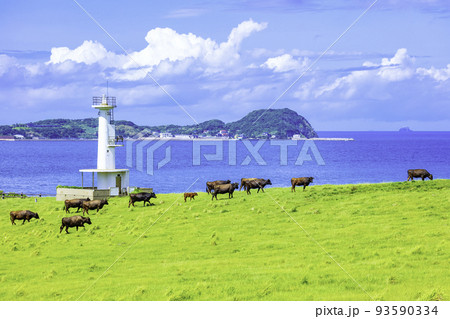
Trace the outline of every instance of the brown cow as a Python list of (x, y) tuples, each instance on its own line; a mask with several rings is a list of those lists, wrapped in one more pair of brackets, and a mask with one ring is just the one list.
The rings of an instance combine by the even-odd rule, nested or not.
[(265, 180), (263, 179), (252, 179), (254, 180), (244, 181), (244, 188), (247, 192), (247, 194), (251, 194), (250, 189), (258, 189), (257, 193), (259, 193), (260, 189), (263, 193), (264, 191), (264, 187), (267, 185), (272, 185), (270, 179)]
[(62, 218), (62, 224), (60, 227), (60, 234), (64, 228), (65, 226), (66, 233), (69, 233), (68, 230), (69, 227), (76, 227), (77, 232), (78, 231), (78, 227), (83, 227), (84, 229), (84, 223), (91, 224), (91, 221), (89, 217), (85, 217), (78, 215), (75, 216), (67, 217)]
[(184, 200), (186, 203), (186, 199), (189, 198), (190, 198), (190, 200), (194, 199), (196, 198), (194, 197), (199, 195), (195, 192), (193, 193), (184, 193)]
[[(241, 178), (241, 184), (239, 190), (240, 191), (244, 186), (246, 182), (254, 180), (256, 180), (259, 178)], [(245, 188), (244, 189), (245, 191)]]
[(30, 222), (30, 219), (34, 218), (39, 219), (39, 215), (36, 213), (32, 212), (28, 210), (23, 210), (19, 211), (11, 211), (10, 214), (10, 219), (12, 223), (12, 225), (15, 225), (15, 220), (23, 220), (22, 226), (26, 221)]
[(314, 178), (312, 177), (302, 177), (300, 178), (293, 178), (291, 179), (291, 183), (292, 187), (291, 188), (291, 192), (294, 191), (295, 193), (295, 186), (303, 186), (303, 190), (305, 190), (306, 186), (307, 186), (311, 183), (312, 183)]
[(422, 178), (422, 182), (427, 177), (431, 180), (433, 180), (433, 175), (428, 172), (427, 170), (423, 169), (411, 169), (407, 171), (408, 173), (408, 177), (407, 181), (411, 180), (409, 179), (413, 180), (413, 178)]
[(217, 201), (217, 195), (220, 194), (224, 194), (228, 193), (229, 195), (229, 199), (232, 198), (233, 198), (233, 194), (234, 190), (239, 188), (239, 183), (231, 183), (233, 184), (228, 184), (216, 185), (214, 188), (212, 196), (212, 201), (215, 197)]
[(210, 182), (206, 182), (206, 191), (209, 195), (213, 189), (217, 185), (229, 184), (232, 182), (229, 180), (224, 181), (222, 180), (216, 180), (218, 181)]
[(83, 217), (85, 212), (86, 213), (89, 215), (89, 210), (97, 210), (97, 212), (101, 209), (102, 209), (104, 205), (108, 205), (108, 201), (103, 199), (102, 200), (98, 200), (88, 201), (83, 202)]
[(87, 199), (77, 199), (65, 200), (65, 209), (66, 213), (69, 213), (69, 208), (77, 208), (77, 214), (79, 210), (79, 209), (84, 207), (82, 205), (84, 201), (90, 201), (90, 198), (85, 198)]

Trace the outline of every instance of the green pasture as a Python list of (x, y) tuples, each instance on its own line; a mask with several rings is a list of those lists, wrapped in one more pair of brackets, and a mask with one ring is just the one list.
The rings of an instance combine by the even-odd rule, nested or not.
[[(0, 199), (0, 300), (450, 300), (450, 250), (449, 244), (450, 180), (436, 180), (377, 184), (311, 186), (293, 193), (287, 188), (267, 188), (265, 193), (248, 195), (237, 191), (232, 199), (220, 194), (218, 201), (212, 201), (209, 195), (202, 193), (192, 201), (183, 202), (183, 194), (158, 194), (153, 206), (143, 207), (142, 202), (128, 209), (128, 198), (114, 198), (98, 213), (91, 211), (92, 224), (78, 230), (71, 228), (70, 234), (58, 233), (62, 217), (75, 215), (75, 209), (70, 215), (64, 212), (63, 203), (51, 198)], [(9, 211), (28, 209), (39, 214), (41, 219), (11, 226)]]

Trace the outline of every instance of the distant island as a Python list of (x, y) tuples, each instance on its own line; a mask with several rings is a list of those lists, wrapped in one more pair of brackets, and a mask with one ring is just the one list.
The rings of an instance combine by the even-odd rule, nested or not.
[[(220, 137), (225, 138), (275, 138), (279, 139), (296, 138), (317, 138), (318, 136), (308, 121), (302, 116), (289, 108), (282, 109), (254, 110), (238, 121), (227, 123), (217, 119), (206, 121), (196, 125), (183, 125), (140, 126), (130, 121), (119, 120), (115, 121), (116, 129), (116, 135), (125, 138), (132, 138), (137, 136), (146, 137), (150, 136), (161, 137), (183, 136), (194, 138)], [(98, 118), (88, 118), (86, 119), (49, 119), (30, 123), (7, 125), (0, 126), (0, 137), (12, 137), (18, 139), (97, 139)]]
[(408, 132), (412, 132), (412, 130), (408, 127), (403, 127), (399, 129), (399, 132), (404, 132), (402, 133)]

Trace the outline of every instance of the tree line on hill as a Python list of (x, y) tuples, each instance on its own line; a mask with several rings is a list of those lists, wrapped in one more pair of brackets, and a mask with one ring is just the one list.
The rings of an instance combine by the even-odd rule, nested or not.
[[(148, 136), (160, 133), (170, 133), (174, 135), (209, 136), (221, 136), (251, 138), (274, 138), (285, 139), (297, 134), (302, 137), (310, 138), (317, 137), (317, 134), (306, 119), (292, 110), (285, 108), (284, 109), (254, 110), (238, 121), (227, 123), (217, 119), (209, 120), (196, 125), (176, 125), (140, 126), (130, 121), (119, 120), (115, 121), (116, 129), (116, 135), (120, 135), (126, 138), (131, 138), (139, 135)], [(26, 138), (63, 139), (97, 139), (98, 118), (88, 118), (86, 119), (51, 119), (23, 124), (4, 125), (0, 126), (0, 136), (22, 135)]]

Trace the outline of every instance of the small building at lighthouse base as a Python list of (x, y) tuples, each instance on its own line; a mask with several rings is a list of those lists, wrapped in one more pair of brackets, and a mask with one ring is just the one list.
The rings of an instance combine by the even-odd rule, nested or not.
[(82, 169), (78, 171), (80, 171), (82, 175), (82, 186), (84, 189), (85, 185), (90, 187), (90, 182), (84, 178), (84, 173), (92, 173), (92, 188), (95, 188), (95, 173), (97, 176), (97, 189), (102, 190), (110, 190), (110, 196), (115, 196), (124, 195), (129, 192), (129, 179), (130, 175), (128, 169)]

